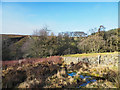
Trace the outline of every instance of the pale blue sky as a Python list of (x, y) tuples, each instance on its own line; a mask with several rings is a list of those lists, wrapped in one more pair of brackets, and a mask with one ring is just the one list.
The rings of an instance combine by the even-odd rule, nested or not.
[(2, 23), (3, 29), (2, 33), (17, 34), (32, 34), (33, 30), (39, 29), (47, 25), (49, 29), (56, 33), (66, 31), (83, 31), (87, 33), (91, 28), (98, 27), (101, 25), (103, 25), (106, 27), (106, 31), (107, 30), (119, 27), (118, 26), (118, 2), (3, 2), (2, 5)]
[(2, 0), (0, 1), (7, 2), (119, 2), (120, 0)]

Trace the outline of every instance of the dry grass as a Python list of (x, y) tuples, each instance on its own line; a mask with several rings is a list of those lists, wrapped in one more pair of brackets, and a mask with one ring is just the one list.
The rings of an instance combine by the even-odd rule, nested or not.
[(117, 52), (108, 52), (104, 53), (93, 53), (85, 54), (87, 53), (79, 54), (74, 54), (64, 55), (64, 57), (85, 57), (94, 56), (101, 55), (114, 54), (118, 54), (116, 53), (120, 54)]
[[(96, 74), (92, 76), (96, 76), (96, 75), (98, 71), (99, 77), (102, 77), (106, 79), (106, 84), (104, 81), (104, 85), (105, 83), (106, 85), (111, 87), (112, 86), (113, 87), (120, 88), (120, 71), (118, 70), (118, 66), (110, 65), (99, 65), (101, 66), (93, 67), (90, 69), (91, 73), (90, 72), (91, 76), (93, 73), (91, 72), (94, 72)], [(111, 83), (111, 86), (108, 84)], [(98, 85), (100, 84), (98, 83), (97, 83)]]

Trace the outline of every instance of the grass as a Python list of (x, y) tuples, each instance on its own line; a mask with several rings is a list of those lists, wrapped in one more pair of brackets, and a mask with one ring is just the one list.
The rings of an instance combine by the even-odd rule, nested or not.
[(86, 57), (93, 56), (102, 55), (113, 54), (117, 54), (119, 52), (108, 52), (104, 53), (93, 53), (85, 54), (87, 53), (79, 54), (73, 54), (65, 55), (62, 57)]

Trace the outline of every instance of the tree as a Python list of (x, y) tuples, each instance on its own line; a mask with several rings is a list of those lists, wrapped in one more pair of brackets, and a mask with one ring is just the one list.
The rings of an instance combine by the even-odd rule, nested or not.
[(91, 35), (95, 35), (96, 31), (97, 33), (97, 28), (92, 28), (94, 29), (90, 29), (89, 31)]
[(98, 30), (99, 34), (100, 32), (101, 31), (105, 31), (105, 27), (102, 25), (101, 24)]
[(10, 60), (11, 59), (10, 56), (10, 49), (9, 48), (11, 40), (6, 36), (7, 37), (3, 37), (2, 40), (2, 60)]
[(49, 33), (47, 28), (42, 28), (44, 29), (34, 31), (33, 36), (32, 36), (29, 48), (27, 56), (28, 55), (30, 57), (46, 57), (50, 55), (53, 55), (54, 51), (51, 45), (53, 44), (52, 41), (55, 42), (53, 38), (55, 37), (53, 36), (54, 37), (51, 36), (50, 38)]
[[(79, 50), (81, 50), (83, 52), (88, 53), (92, 52), (96, 53), (100, 52), (104, 52), (104, 50), (105, 42), (102, 37), (98, 36), (92, 36), (90, 37), (89, 37), (80, 42), (79, 42), (78, 46)], [(103, 51), (100, 50), (103, 49)]]
[(56, 54), (60, 55), (71, 54), (78, 52), (77, 47), (77, 45), (75, 44), (77, 44), (75, 40), (73, 38), (75, 37), (71, 37), (70, 33), (69, 32), (65, 32), (63, 33), (59, 33), (57, 38), (58, 48), (58, 53)]

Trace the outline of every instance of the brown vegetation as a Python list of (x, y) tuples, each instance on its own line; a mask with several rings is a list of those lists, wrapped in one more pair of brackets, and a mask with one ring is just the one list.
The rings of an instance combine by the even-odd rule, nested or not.
[[(3, 69), (2, 77), (3, 83), (3, 88), (14, 88), (19, 86), (19, 84), (25, 81), (25, 82), (30, 81), (34, 79), (35, 79), (39, 81), (39, 83), (32, 86), (32, 85), (27, 88), (38, 87), (36, 88), (41, 87), (44, 85), (45, 81), (46, 78), (51, 75), (58, 72), (56, 71), (60, 69), (60, 65), (62, 64), (62, 58), (58, 56), (54, 56), (54, 57), (47, 58), (35, 59), (24, 60), (21, 62), (23, 62), (22, 64), (18, 64), (18, 62), (10, 61), (2, 61), (4, 62), (3, 65), (4, 65), (3, 68), (6, 64), (7, 65), (6, 69)], [(13, 65), (15, 66), (10, 66)], [(28, 87), (23, 87), (26, 88)]]

